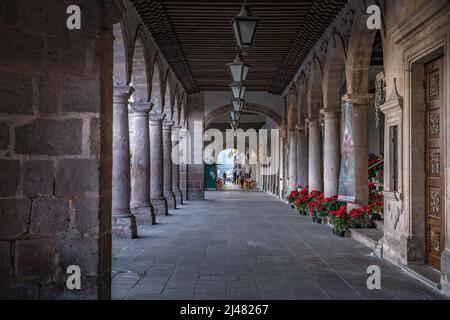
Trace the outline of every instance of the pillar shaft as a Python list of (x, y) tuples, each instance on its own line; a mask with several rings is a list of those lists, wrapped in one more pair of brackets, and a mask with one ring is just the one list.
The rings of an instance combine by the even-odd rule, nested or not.
[(318, 119), (313, 119), (308, 121), (309, 131), (309, 186), (310, 190), (323, 191), (323, 174), (322, 153), (322, 149), (321, 128), (320, 123)]
[(173, 147), (172, 155), (173, 159), (172, 170), (172, 190), (175, 196), (176, 204), (181, 205), (183, 201), (182, 193), (180, 187), (180, 160), (179, 149), (180, 151), (179, 144), (179, 132), (180, 128), (176, 127), (172, 127), (172, 149)]
[(307, 131), (304, 127), (303, 129), (299, 130), (297, 134), (297, 184), (303, 188), (308, 186), (308, 164), (309, 166), (308, 144), (309, 144)]
[(140, 216), (145, 219), (150, 218), (153, 225), (155, 222), (155, 213), (153, 207), (150, 202), (150, 149), (149, 114), (151, 107), (151, 102), (135, 102), (130, 104), (133, 115), (134, 128), (133, 133), (133, 139), (134, 143), (131, 153), (131, 209), (134, 214)]
[(172, 130), (173, 122), (170, 120), (165, 120), (163, 123), (163, 163), (164, 177), (163, 184), (164, 196), (167, 201), (168, 209), (176, 209), (176, 199), (172, 189), (172, 177), (173, 173), (172, 168)]
[(155, 215), (168, 215), (167, 203), (163, 191), (163, 178), (164, 174), (163, 167), (163, 144), (162, 123), (165, 115), (160, 113), (150, 113), (150, 160), (150, 199), (155, 211)]
[(353, 105), (353, 131), (354, 147), (355, 169), (355, 188), (356, 192), (355, 199), (355, 205), (360, 206), (368, 205), (369, 196), (368, 177), (368, 156), (369, 152), (368, 143), (368, 108), (370, 95), (362, 95), (350, 94), (344, 97), (344, 101), (351, 102)]
[(289, 191), (298, 189), (297, 188), (297, 137), (295, 131), (291, 131), (290, 133), (289, 131)]
[(339, 184), (340, 160), (340, 132), (339, 113), (338, 109), (323, 109), (322, 112), (324, 115), (325, 120), (324, 137), (324, 193), (326, 197), (331, 197), (338, 194)]
[(131, 212), (130, 207), (130, 152), (128, 122), (128, 101), (134, 90), (128, 86), (118, 86), (114, 88), (113, 111), (113, 153), (112, 192), (112, 234), (114, 238), (135, 238), (137, 235), (137, 229), (135, 217)]

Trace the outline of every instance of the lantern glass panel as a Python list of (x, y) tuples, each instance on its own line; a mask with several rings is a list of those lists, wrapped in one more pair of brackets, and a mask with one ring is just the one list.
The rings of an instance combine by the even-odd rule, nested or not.
[(257, 21), (254, 20), (240, 19), (238, 21), (240, 28), (241, 42), (241, 46), (245, 47), (249, 47), (252, 46), (254, 34), (257, 25)]

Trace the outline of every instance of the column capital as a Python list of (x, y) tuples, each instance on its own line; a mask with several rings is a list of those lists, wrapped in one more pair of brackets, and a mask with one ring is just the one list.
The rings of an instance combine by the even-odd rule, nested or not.
[(320, 110), (320, 113), (323, 114), (326, 120), (332, 120), (337, 118), (339, 114), (340, 110), (339, 108), (324, 108)]
[(350, 93), (348, 94), (347, 94), (342, 97), (342, 101), (345, 102), (350, 101), (348, 102), (353, 102), (354, 105), (367, 105), (369, 104), (369, 100), (373, 98), (373, 94), (365, 93)]
[(171, 130), (174, 124), (174, 121), (166, 118), (165, 120), (164, 118), (163, 125), (163, 130), (169, 131), (170, 130)]
[(308, 127), (311, 127), (320, 126), (320, 122), (319, 118), (313, 118), (315, 119), (310, 118), (306, 120), (306, 125), (307, 123)]
[(304, 132), (306, 129), (306, 123), (304, 124), (296, 125), (296, 127), (295, 127), (297, 132)]
[(116, 85), (118, 86), (114, 86), (114, 90), (113, 92), (114, 98), (114, 102), (119, 102), (128, 103), (128, 101), (135, 90), (132, 86), (122, 85)]
[(150, 125), (154, 126), (157, 125), (161, 125), (163, 120), (164, 120), (165, 116), (165, 114), (156, 112), (150, 112), (149, 115)]
[(130, 111), (135, 114), (138, 115), (148, 115), (150, 111), (151, 111), (153, 107), (153, 103), (151, 102), (132, 102), (128, 105), (130, 105)]
[(179, 125), (175, 125), (175, 123), (172, 127), (172, 132), (176, 134), (178, 134), (181, 128)]

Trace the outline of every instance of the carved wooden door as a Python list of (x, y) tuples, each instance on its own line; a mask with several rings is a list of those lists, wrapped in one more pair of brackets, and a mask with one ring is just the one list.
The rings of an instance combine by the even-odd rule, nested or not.
[(443, 90), (442, 85), (444, 76), (443, 73), (443, 57), (425, 65), (426, 115), (426, 165), (427, 169), (426, 188), (426, 220), (425, 224), (426, 230), (426, 251), (427, 264), (439, 270), (441, 264), (440, 260), (441, 254), (444, 248), (444, 212), (443, 208), (444, 200), (444, 177), (443, 173), (444, 165), (444, 150), (442, 142), (444, 140), (443, 119), (442, 113), (443, 109), (442, 103)]

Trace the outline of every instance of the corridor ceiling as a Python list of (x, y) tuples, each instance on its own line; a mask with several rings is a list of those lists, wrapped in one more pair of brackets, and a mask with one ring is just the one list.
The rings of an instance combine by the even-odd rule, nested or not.
[[(159, 1), (149, 0), (131, 0), (138, 11), (166, 59), (187, 91), (192, 94), (201, 91), (220, 91), (229, 90), (230, 79), (226, 64), (232, 62), (237, 52), (236, 46), (230, 23), (232, 19), (239, 11), (242, 1), (234, 0), (163, 0)], [(287, 86), (310, 51), (340, 11), (348, 0), (249, 0), (252, 14), (262, 19), (256, 31), (255, 44), (245, 61), (252, 66), (247, 81), (248, 90), (265, 91), (276, 94), (281, 94)]]

